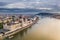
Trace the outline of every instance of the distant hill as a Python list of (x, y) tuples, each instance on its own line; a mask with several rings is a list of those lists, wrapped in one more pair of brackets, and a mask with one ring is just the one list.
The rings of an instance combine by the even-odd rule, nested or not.
[(0, 8), (0, 12), (16, 12), (14, 13), (19, 12), (37, 12), (42, 11), (37, 9), (31, 9), (25, 8), (21, 9), (23, 8), (18, 9), (20, 8), (10, 8), (12, 9), (8, 8)]
[(39, 13), (35, 15), (47, 16), (51, 16), (55, 14), (49, 13)]
[(53, 18), (60, 19), (60, 14), (56, 13), (55, 14), (51, 13), (39, 13), (35, 15), (37, 15), (41, 16), (39, 15), (44, 16), (48, 16)]

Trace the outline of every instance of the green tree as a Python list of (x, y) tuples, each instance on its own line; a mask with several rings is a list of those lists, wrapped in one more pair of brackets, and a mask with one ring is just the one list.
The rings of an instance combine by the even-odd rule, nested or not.
[(0, 23), (0, 29), (4, 28), (3, 27), (3, 23)]

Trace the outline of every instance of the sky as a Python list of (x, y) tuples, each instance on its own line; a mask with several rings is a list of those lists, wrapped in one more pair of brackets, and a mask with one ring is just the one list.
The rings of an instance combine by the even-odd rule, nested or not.
[(56, 7), (59, 8), (60, 6), (60, 0), (0, 0), (0, 8), (34, 8), (41, 9), (45, 9), (56, 8)]

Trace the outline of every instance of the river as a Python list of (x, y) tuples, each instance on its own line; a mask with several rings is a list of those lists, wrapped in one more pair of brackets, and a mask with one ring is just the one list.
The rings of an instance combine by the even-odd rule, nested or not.
[(41, 17), (40, 15), (40, 20), (34, 25), (29, 28), (26, 29), (22, 31), (15, 35), (14, 36), (14, 37), (10, 39), (9, 38), (3, 39), (6, 40), (60, 40), (60, 19), (57, 19), (49, 17)]

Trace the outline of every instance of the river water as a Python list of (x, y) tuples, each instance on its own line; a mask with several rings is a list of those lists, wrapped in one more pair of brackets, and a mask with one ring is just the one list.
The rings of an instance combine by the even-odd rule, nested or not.
[(22, 31), (15, 35), (14, 36), (14, 37), (10, 39), (9, 38), (3, 39), (6, 40), (60, 40), (60, 19), (50, 18), (52, 17), (47, 17), (43, 16), (45, 17), (40, 16), (40, 20), (34, 25), (29, 28), (26, 29)]

